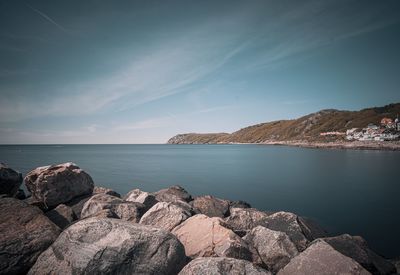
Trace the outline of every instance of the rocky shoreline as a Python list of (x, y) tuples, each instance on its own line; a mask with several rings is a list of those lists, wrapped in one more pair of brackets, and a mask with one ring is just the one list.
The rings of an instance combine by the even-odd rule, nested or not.
[(24, 182), (31, 195), (26, 199), (18, 189), (22, 183), (22, 175), (5, 165), (0, 165), (0, 253), (0, 274), (221, 274), (396, 274), (400, 259), (388, 260), (372, 251), (362, 237), (347, 235), (331, 236), (313, 221), (289, 212), (272, 212), (255, 209), (248, 202), (227, 200), (208, 195), (193, 197), (182, 187), (174, 186), (154, 192), (134, 189), (123, 196), (110, 189), (96, 186), (88, 174), (72, 162), (36, 168), (25, 176)]

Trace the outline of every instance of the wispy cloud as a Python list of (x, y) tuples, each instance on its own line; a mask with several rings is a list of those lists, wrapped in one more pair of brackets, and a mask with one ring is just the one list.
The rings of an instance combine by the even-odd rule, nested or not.
[(25, 3), (27, 7), (28, 7), (33, 11), (52, 24), (62, 31), (66, 33), (69, 33), (69, 31), (61, 25), (54, 20), (49, 16), (43, 12), (26, 3)]

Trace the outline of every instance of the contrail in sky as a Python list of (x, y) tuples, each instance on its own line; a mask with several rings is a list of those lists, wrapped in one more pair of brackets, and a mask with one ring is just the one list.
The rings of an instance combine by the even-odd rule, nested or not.
[(68, 31), (62, 26), (56, 22), (51, 18), (47, 15), (39, 10), (26, 3), (25, 3), (28, 7), (36, 13), (40, 15), (43, 18), (57, 27), (64, 32), (68, 33)]

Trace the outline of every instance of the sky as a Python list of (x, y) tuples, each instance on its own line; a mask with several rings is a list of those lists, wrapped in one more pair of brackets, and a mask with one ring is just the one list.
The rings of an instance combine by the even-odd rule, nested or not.
[(359, 110), (363, 108), (400, 102), (400, 1), (335, 0), (225, 1), (64, 1), (0, 0), (0, 144), (139, 143), (164, 143), (171, 137), (179, 133), (232, 132), (249, 125), (280, 119), (292, 119), (323, 109)]

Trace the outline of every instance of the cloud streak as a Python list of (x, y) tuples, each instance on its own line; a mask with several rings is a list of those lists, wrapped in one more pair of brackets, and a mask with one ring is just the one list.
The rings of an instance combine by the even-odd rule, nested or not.
[(24, 4), (31, 9), (34, 12), (50, 23), (55, 26), (62, 31), (66, 33), (69, 33), (69, 31), (61, 25), (54, 20), (49, 16), (43, 12), (26, 3)]

